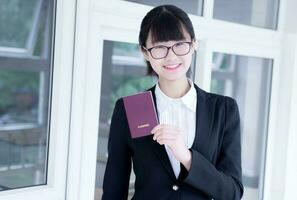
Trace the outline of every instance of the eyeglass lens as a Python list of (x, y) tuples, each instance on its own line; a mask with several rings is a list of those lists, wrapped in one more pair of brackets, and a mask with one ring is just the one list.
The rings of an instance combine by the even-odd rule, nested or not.
[(151, 53), (152, 57), (158, 59), (166, 57), (170, 48), (172, 48), (173, 52), (177, 55), (179, 56), (186, 55), (188, 52), (189, 54), (190, 47), (190, 43), (184, 42), (179, 42), (181, 43), (177, 43), (171, 47), (161, 46), (157, 46), (151, 49)]

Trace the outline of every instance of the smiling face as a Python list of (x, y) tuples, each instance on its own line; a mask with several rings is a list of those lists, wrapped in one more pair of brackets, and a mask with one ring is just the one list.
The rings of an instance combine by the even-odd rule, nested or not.
[(166, 57), (161, 59), (154, 59), (148, 51), (144, 50), (142, 51), (146, 60), (150, 63), (155, 73), (158, 75), (159, 79), (161, 79), (169, 81), (173, 81), (181, 79), (186, 78), (186, 74), (190, 67), (192, 59), (192, 57), (195, 47), (195, 41), (192, 41), (190, 36), (188, 32), (183, 28), (183, 33), (184, 39), (180, 40), (169, 41), (163, 42), (155, 42), (155, 43), (152, 41), (151, 34), (149, 34), (146, 43), (146, 48), (149, 49), (153, 47), (161, 45), (164, 46), (170, 47), (179, 42), (193, 42), (190, 46), (190, 50), (188, 54), (181, 56), (176, 55), (171, 48), (168, 53)]

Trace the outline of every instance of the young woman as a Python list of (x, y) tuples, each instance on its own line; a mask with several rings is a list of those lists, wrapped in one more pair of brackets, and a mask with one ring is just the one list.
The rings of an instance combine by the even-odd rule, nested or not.
[(127, 199), (131, 168), (132, 162), (135, 175), (135, 191), (133, 199), (138, 200), (171, 200), (180, 199), (184, 200), (215, 199), (226, 200), (241, 199), (243, 192), (241, 166), (240, 121), (237, 103), (231, 98), (205, 92), (186, 76), (191, 64), (192, 56), (196, 46), (195, 34), (191, 21), (184, 11), (172, 5), (163, 5), (154, 8), (145, 16), (142, 22), (139, 37), (139, 44), (147, 63), (149, 73), (158, 77), (158, 81), (156, 85), (148, 90), (152, 92), (160, 124), (153, 128), (150, 136), (135, 139), (131, 139), (122, 97), (116, 103), (112, 117), (108, 147), (108, 157), (103, 186), (103, 200), (110, 200)]

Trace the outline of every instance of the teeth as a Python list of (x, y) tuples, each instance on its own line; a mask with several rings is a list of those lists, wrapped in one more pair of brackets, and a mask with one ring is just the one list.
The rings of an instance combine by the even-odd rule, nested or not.
[(173, 65), (167, 65), (164, 67), (169, 68), (175, 68), (180, 64), (177, 64)]

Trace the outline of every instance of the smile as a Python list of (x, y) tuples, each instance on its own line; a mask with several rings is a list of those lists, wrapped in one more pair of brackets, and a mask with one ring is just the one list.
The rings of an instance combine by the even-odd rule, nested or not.
[(180, 67), (181, 66), (181, 62), (180, 64), (169, 65), (163, 66), (165, 69), (170, 70), (174, 70)]

